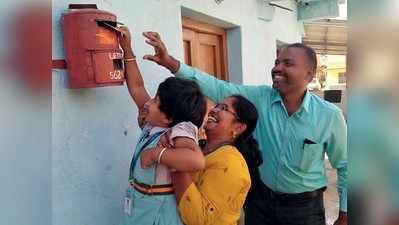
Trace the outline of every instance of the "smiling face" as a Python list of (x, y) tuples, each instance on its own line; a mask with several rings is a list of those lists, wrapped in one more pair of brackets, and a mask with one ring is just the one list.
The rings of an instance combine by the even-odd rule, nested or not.
[(275, 65), (272, 71), (273, 88), (277, 90), (281, 95), (285, 95), (295, 93), (303, 92), (306, 90), (308, 83), (312, 80), (315, 73), (314, 67), (309, 61), (304, 49), (299, 48), (295, 47), (289, 47), (281, 50), (275, 62)]
[(228, 97), (218, 104), (213, 108), (209, 111), (208, 118), (205, 125), (205, 130), (208, 137), (218, 137), (227, 140), (232, 140), (233, 136), (237, 136), (243, 132), (246, 128), (246, 125), (240, 122), (236, 112), (233, 106), (235, 99), (234, 97)]
[(166, 114), (159, 110), (160, 102), (160, 100), (158, 95), (156, 95), (156, 96), (145, 103), (144, 108), (145, 117), (145, 121), (154, 126), (164, 127), (168, 127), (168, 126), (171, 122), (171, 120), (167, 118)]

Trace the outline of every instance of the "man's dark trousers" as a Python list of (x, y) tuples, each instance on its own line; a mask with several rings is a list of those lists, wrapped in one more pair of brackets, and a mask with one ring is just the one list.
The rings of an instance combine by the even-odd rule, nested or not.
[(320, 190), (316, 196), (305, 196), (285, 197), (274, 193), (262, 182), (256, 179), (252, 181), (252, 186), (245, 205), (245, 225), (326, 225), (325, 216), (325, 212), (323, 200), (323, 193), (324, 189)]

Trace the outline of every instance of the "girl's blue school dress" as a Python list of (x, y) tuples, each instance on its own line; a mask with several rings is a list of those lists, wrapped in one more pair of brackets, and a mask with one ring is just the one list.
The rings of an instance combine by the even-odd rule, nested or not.
[[(152, 195), (143, 194), (135, 189), (131, 184), (129, 186), (126, 192), (124, 208), (124, 217), (121, 225), (183, 225), (178, 212), (176, 201), (174, 194)], [(167, 129), (155, 127), (153, 129), (147, 124), (143, 129), (141, 136), (137, 145), (136, 146), (130, 168), (129, 184), (136, 181), (137, 182), (148, 185), (162, 185), (155, 183), (156, 170), (154, 164), (151, 168), (143, 169), (141, 168), (140, 159), (140, 155), (145, 149), (156, 146), (161, 137), (167, 130)]]

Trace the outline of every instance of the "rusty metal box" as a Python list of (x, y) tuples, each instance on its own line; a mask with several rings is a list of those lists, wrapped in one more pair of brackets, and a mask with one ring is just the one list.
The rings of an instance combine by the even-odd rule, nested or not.
[(123, 85), (124, 80), (123, 53), (119, 46), (118, 39), (118, 33), (112, 27), (116, 27), (117, 22), (114, 14), (104, 11), (96, 9), (71, 9), (62, 15), (62, 20), (65, 55), (70, 88), (86, 88), (116, 85)]

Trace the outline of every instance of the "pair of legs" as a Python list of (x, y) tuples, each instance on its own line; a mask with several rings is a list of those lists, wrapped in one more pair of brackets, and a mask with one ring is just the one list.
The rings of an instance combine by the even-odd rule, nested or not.
[(256, 225), (260, 224), (265, 225), (326, 225), (325, 216), (325, 212), (323, 200), (323, 192), (314, 197), (309, 197), (290, 199), (282, 199), (275, 196), (267, 186), (260, 181), (255, 181), (250, 194), (248, 197), (245, 208), (245, 225)]

